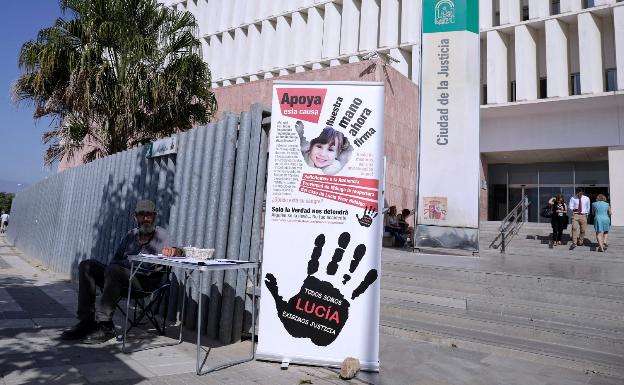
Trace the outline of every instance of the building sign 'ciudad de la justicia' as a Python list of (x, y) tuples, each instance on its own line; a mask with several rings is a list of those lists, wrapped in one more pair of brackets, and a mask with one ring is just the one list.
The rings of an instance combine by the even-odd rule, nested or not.
[(455, 248), (478, 251), (479, 144), (479, 67), (478, 0), (423, 0), (421, 109), (419, 161), (418, 210), (418, 225), (416, 231), (417, 246)]

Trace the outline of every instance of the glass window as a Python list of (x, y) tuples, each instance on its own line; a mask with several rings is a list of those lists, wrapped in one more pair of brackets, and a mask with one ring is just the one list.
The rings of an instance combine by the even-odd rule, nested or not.
[(516, 82), (514, 79), (510, 84), (510, 102), (515, 102), (516, 100)]
[(572, 73), (570, 76), (570, 94), (573, 95), (580, 95), (581, 93), (581, 88), (580, 73)]
[(540, 185), (573, 185), (574, 181), (573, 171), (574, 173), (573, 165), (569, 163), (546, 163), (539, 165), (539, 177)]
[(542, 99), (547, 98), (547, 79), (546, 77), (542, 77), (541, 79), (540, 77), (539, 88), (539, 98)]
[(496, 164), (488, 166), (488, 174), (487, 178), (490, 185), (498, 184), (507, 185), (507, 170), (508, 166), (505, 164)]
[(522, 9), (522, 21), (526, 21), (529, 20), (529, 7), (527, 6), (523, 6)]
[(558, 0), (551, 0), (551, 15), (556, 15), (560, 13), (560, 1)]
[(537, 165), (533, 164), (515, 164), (513, 165), (509, 165), (509, 184), (515, 184), (520, 185), (525, 184), (525, 185), (538, 183), (538, 169)]
[(617, 72), (615, 68), (610, 68), (612, 69), (606, 69), (605, 72), (606, 87), (606, 91), (616, 91), (617, 89)]
[(482, 103), (483, 105), (487, 105), (487, 86), (485, 83), (482, 87), (482, 99), (483, 97)]
[(601, 161), (599, 162), (590, 162), (576, 163), (574, 164), (575, 170), (575, 185), (609, 185), (609, 174), (608, 161)]

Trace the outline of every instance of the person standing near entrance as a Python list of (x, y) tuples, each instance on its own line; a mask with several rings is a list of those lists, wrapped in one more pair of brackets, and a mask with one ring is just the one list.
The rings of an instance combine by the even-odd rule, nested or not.
[(590, 199), (584, 195), (582, 188), (576, 188), (576, 195), (570, 199), (569, 206), (573, 213), (572, 220), (572, 243), (570, 247), (570, 251), (577, 246), (583, 246), (587, 224), (587, 215), (589, 214), (590, 206)]
[(608, 234), (610, 226), (610, 217), (612, 213), (610, 206), (606, 201), (605, 195), (599, 193), (596, 202), (592, 203), (592, 212), (594, 215), (594, 225), (596, 233), (596, 238), (599, 246), (597, 251), (604, 252), (608, 245)]
[(563, 232), (567, 227), (568, 223), (568, 214), (567, 216), (568, 207), (565, 202), (563, 194), (558, 194), (557, 196), (552, 198), (549, 202), (552, 212), (551, 220), (551, 224), (553, 231), (553, 246), (561, 245), (562, 236)]

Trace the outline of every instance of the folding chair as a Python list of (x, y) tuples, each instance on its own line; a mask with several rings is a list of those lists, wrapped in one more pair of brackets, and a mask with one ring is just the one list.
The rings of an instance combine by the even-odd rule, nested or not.
[[(126, 314), (124, 307), (119, 304), (126, 302), (120, 300), (127, 298), (127, 294), (128, 290), (127, 286), (122, 289), (122, 295), (117, 303), (117, 308), (128, 320), (129, 326), (127, 332), (134, 327), (145, 324), (144, 319), (147, 318), (161, 336), (165, 334), (168, 311), (171, 282), (170, 276), (171, 274), (171, 267), (167, 267), (166, 269), (158, 273), (163, 275), (163, 279), (161, 283), (154, 288), (146, 288), (142, 290), (133, 288), (131, 296), (131, 307), (130, 312), (133, 314)], [(164, 313), (162, 316), (162, 322), (159, 321), (158, 316), (161, 305), (164, 300)]]

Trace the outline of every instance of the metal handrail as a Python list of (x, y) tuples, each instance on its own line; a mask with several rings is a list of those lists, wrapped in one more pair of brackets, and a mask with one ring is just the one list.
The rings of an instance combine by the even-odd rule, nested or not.
[[(502, 221), (499, 227), (499, 233), (489, 246), (491, 248), (501, 248), (501, 253), (505, 253), (506, 246), (510, 243), (514, 235), (518, 233), (523, 224), (527, 221), (528, 212), (528, 208), (530, 204), (526, 195), (523, 195), (521, 200), (507, 215)], [(500, 238), (500, 242), (498, 245), (497, 242)]]

